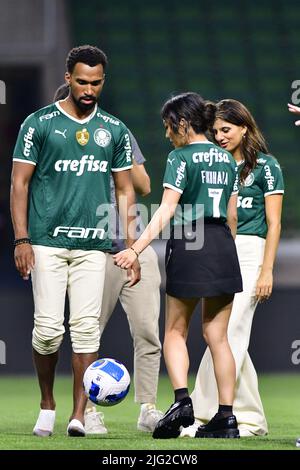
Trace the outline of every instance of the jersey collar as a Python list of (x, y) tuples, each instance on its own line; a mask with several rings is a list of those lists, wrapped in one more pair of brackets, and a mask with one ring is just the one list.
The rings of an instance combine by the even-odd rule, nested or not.
[(197, 141), (191, 142), (187, 145), (198, 144), (211, 144), (213, 143), (207, 140), (204, 141)]
[(56, 107), (60, 110), (59, 111), (70, 119), (80, 124), (86, 124), (95, 116), (98, 106), (96, 102), (94, 109), (90, 115), (85, 118), (81, 120), (74, 117), (69, 114), (63, 109), (59, 103), (59, 101), (55, 102)]

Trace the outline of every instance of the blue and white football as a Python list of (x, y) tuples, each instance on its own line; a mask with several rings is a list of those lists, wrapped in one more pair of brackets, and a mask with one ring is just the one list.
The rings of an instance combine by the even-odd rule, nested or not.
[(114, 359), (108, 358), (102, 358), (104, 359), (99, 359), (91, 364), (84, 373), (83, 382), (85, 393), (90, 400), (94, 403), (101, 406), (112, 406), (121, 402), (127, 396), (130, 386), (130, 376), (125, 366)]

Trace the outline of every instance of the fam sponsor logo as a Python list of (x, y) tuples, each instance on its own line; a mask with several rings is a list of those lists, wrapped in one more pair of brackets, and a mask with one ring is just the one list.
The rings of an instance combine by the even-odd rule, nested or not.
[(95, 160), (94, 155), (83, 155), (80, 160), (60, 160), (56, 161), (54, 167), (56, 172), (75, 172), (77, 176), (81, 176), (85, 172), (101, 172), (106, 173), (108, 168), (108, 161), (102, 160)]
[(81, 227), (72, 227), (62, 226), (58, 226), (54, 229), (53, 236), (54, 237), (56, 237), (60, 235), (64, 235), (68, 237), (69, 238), (75, 238), (86, 239), (86, 238), (97, 239), (95, 238), (103, 239), (103, 238), (105, 234), (105, 230), (101, 228), (95, 228), (87, 227), (89, 228)]
[(57, 111), (53, 111), (52, 113), (49, 113), (39, 117), (40, 122), (42, 122), (42, 121), (51, 119), (61, 114), (60, 113), (57, 109)]
[(107, 147), (111, 141), (111, 133), (107, 130), (103, 128), (98, 128), (100, 129), (96, 129), (94, 133), (94, 139), (95, 143), (101, 147)]
[(29, 157), (30, 155), (31, 148), (33, 145), (33, 135), (35, 131), (35, 128), (31, 127), (29, 127), (27, 132), (24, 136), (23, 141), (24, 139), (24, 148), (23, 153), (25, 157)]
[(207, 164), (212, 167), (213, 163), (230, 163), (230, 159), (227, 153), (221, 152), (216, 148), (211, 147), (208, 152), (197, 152), (193, 153), (192, 158), (193, 162), (196, 163), (209, 163)]
[(245, 209), (254, 207), (253, 206), (253, 197), (246, 197), (238, 196), (237, 207), (240, 208), (240, 207)]
[(264, 167), (265, 173), (265, 179), (267, 180), (268, 190), (274, 190), (274, 183), (275, 179), (271, 172), (270, 166), (269, 165), (265, 165)]
[(182, 179), (184, 178), (185, 174), (186, 162), (182, 161), (180, 165), (176, 170), (177, 176), (175, 183), (176, 187), (180, 187)]

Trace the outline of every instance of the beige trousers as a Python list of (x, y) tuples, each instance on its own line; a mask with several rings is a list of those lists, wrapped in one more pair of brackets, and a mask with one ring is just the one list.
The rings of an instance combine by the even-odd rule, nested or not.
[[(236, 243), (243, 281), (243, 292), (235, 294), (233, 306), (228, 328), (228, 338), (235, 359), (237, 379), (235, 399), (233, 406), (240, 430), (245, 430), (260, 435), (266, 434), (268, 430), (263, 408), (258, 389), (258, 382), (256, 372), (248, 352), (249, 343), (253, 317), (257, 304), (255, 296), (256, 283), (260, 272), (264, 253), (265, 240), (257, 236), (237, 235)], [(201, 361), (196, 379), (195, 388), (191, 395), (193, 402), (195, 417), (202, 422), (208, 422), (218, 410), (218, 395), (212, 360), (210, 352), (207, 348)]]
[(96, 250), (71, 250), (37, 245), (33, 245), (35, 257), (35, 267), (31, 274), (35, 309), (34, 316), (34, 326), (32, 340), (33, 348), (39, 353), (44, 355), (56, 352), (59, 348), (65, 331), (64, 322), (65, 298), (68, 292), (70, 313), (69, 324), (72, 346), (75, 353), (92, 353), (98, 351), (100, 338), (99, 321), (104, 282), (106, 259), (106, 254)]
[(118, 298), (126, 314), (134, 346), (134, 369), (135, 401), (139, 403), (155, 403), (156, 399), (161, 353), (161, 345), (159, 339), (159, 329), (158, 324), (160, 309), (160, 275), (156, 253), (150, 245), (143, 252), (139, 257), (141, 268), (141, 281), (133, 287), (128, 287), (127, 271), (115, 266), (112, 255), (108, 254), (107, 259), (105, 283), (100, 320), (100, 333), (102, 333), (117, 304)]

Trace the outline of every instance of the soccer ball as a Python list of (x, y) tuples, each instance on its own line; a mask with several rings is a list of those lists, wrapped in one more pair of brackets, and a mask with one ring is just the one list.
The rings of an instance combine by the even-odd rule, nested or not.
[(103, 406), (112, 406), (121, 402), (127, 396), (130, 386), (130, 376), (126, 368), (122, 363), (110, 358), (105, 358), (103, 359), (99, 359), (91, 364), (85, 371), (83, 379), (84, 391), (88, 398), (95, 404)]

